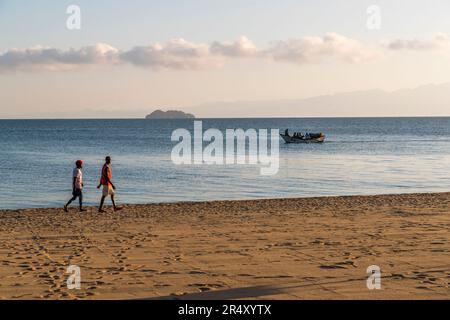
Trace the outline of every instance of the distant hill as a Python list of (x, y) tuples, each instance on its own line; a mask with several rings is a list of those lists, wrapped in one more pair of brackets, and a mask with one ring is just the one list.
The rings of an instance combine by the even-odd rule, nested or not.
[(213, 116), (218, 117), (326, 117), (340, 116), (355, 117), (380, 116), (450, 116), (450, 82), (438, 85), (430, 84), (411, 89), (403, 89), (390, 92), (378, 90), (359, 91), (320, 96), (302, 99), (265, 101), (242, 101), (210, 103), (186, 108), (186, 111), (193, 112), (201, 118)]
[(146, 116), (146, 119), (194, 119), (195, 117), (193, 114), (187, 113), (181, 111), (173, 110), (164, 111), (160, 110), (155, 110), (157, 111), (154, 111), (150, 114)]

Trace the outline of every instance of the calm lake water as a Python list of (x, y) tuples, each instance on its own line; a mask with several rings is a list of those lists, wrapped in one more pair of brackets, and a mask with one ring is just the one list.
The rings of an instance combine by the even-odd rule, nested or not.
[(323, 144), (287, 145), (280, 140), (280, 166), (278, 174), (273, 176), (261, 176), (259, 165), (176, 165), (172, 163), (170, 155), (175, 142), (171, 142), (171, 134), (174, 129), (180, 128), (193, 129), (193, 120), (0, 120), (0, 208), (56, 207), (64, 205), (71, 193), (71, 175), (75, 159), (84, 159), (85, 201), (87, 205), (98, 204), (100, 193), (96, 188), (105, 155), (112, 155), (114, 180), (118, 188), (117, 198), (120, 203), (141, 203), (260, 198), (323, 196), (332, 195), (350, 195), (450, 191), (450, 118), (309, 118), (302, 119), (203, 119), (203, 129), (251, 128), (284, 129), (313, 132), (325, 132), (328, 140)]

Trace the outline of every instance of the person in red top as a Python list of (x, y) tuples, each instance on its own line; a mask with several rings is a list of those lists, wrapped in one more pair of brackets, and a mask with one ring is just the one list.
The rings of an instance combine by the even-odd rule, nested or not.
[(108, 155), (105, 159), (105, 163), (103, 166), (99, 185), (96, 187), (99, 189), (103, 186), (102, 196), (98, 212), (102, 213), (106, 211), (103, 210), (104, 201), (107, 196), (111, 196), (112, 203), (113, 205), (114, 211), (118, 211), (122, 209), (116, 206), (115, 201), (115, 192), (116, 188), (112, 181), (111, 161), (111, 157)]

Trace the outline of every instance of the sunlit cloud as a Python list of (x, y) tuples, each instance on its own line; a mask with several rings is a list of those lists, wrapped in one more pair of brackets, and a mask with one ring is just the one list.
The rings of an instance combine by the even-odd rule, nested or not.
[(448, 34), (440, 33), (435, 35), (432, 39), (425, 40), (417, 39), (396, 39), (387, 43), (386, 47), (391, 50), (399, 50), (422, 51), (430, 51), (445, 50), (450, 48), (450, 37)]
[(290, 62), (299, 64), (312, 63), (319, 63), (325, 59), (334, 58), (348, 62), (356, 63), (374, 60), (381, 55), (378, 52), (355, 40), (335, 33), (329, 33), (322, 37), (306, 37), (276, 42), (267, 52), (274, 60)]
[(121, 61), (130, 63), (137, 66), (158, 68), (181, 69), (201, 69), (215, 67), (219, 67), (224, 64), (224, 60), (220, 57), (212, 54), (208, 45), (189, 42), (183, 39), (174, 39), (164, 44), (157, 43), (149, 46), (141, 46), (135, 47), (129, 51), (123, 52), (120, 56)]
[(228, 57), (249, 57), (257, 55), (260, 52), (253, 42), (246, 37), (242, 35), (237, 41), (233, 42), (223, 42), (225, 43), (217, 42), (213, 42), (211, 46), (211, 53), (221, 55)]
[(0, 72), (19, 70), (23, 71), (44, 70), (71, 70), (78, 67), (107, 65), (114, 66), (129, 64), (137, 67), (155, 69), (192, 70), (218, 68), (224, 66), (227, 62), (237, 59), (247, 58), (278, 61), (300, 64), (317, 63), (327, 60), (336, 60), (354, 63), (361, 63), (373, 60), (379, 56), (379, 52), (372, 47), (350, 38), (334, 33), (329, 33), (322, 37), (306, 37), (274, 42), (267, 48), (258, 48), (251, 40), (244, 36), (233, 42), (223, 42), (215, 41), (210, 44), (190, 42), (180, 38), (171, 40), (165, 43), (156, 43), (145, 46), (137, 46), (127, 50), (120, 50), (108, 44), (98, 44), (77, 49), (63, 49), (40, 47), (36, 47), (28, 49), (12, 49), (0, 54)]
[(35, 47), (23, 50), (17, 49), (12, 49), (0, 54), (0, 71), (11, 70), (29, 70), (44, 69), (56, 71), (61, 70), (71, 69), (81, 65), (109, 65), (119, 63), (118, 58), (118, 49), (106, 44), (99, 43), (95, 45), (83, 47), (79, 49), (72, 49), (64, 50), (53, 48), (39, 47)]

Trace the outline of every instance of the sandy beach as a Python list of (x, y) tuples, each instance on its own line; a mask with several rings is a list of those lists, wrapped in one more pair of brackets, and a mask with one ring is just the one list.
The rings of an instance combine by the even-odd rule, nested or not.
[[(122, 211), (115, 213), (109, 207), (107, 213), (99, 215), (94, 207), (80, 215), (74, 206), (68, 214), (61, 209), (35, 209), (0, 211), (0, 298), (5, 299), (290, 299), (450, 299), (450, 193), (437, 194), (423, 194), (286, 199), (143, 205), (126, 205)], [(372, 264), (381, 267), (381, 290), (369, 290), (366, 285), (366, 268)], [(75, 264), (81, 268), (81, 290), (68, 290), (66, 268)]]

